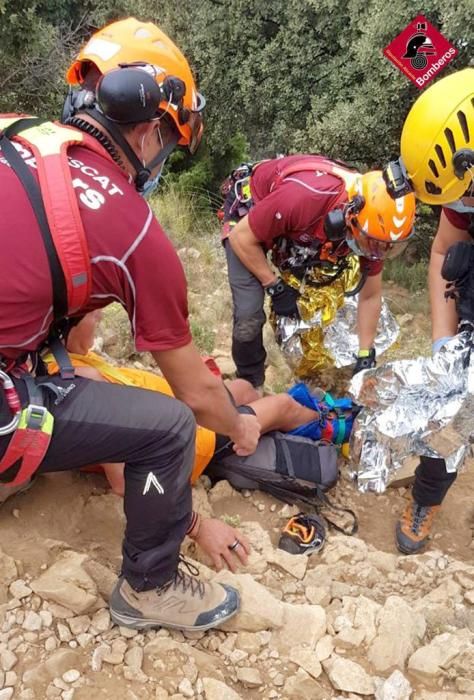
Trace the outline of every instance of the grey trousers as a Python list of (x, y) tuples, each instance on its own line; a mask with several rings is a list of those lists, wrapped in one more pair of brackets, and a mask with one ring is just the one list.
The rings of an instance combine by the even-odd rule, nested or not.
[[(92, 464), (112, 462), (125, 462), (125, 488), (124, 509), (127, 520), (123, 548), (123, 562), (122, 573), (134, 589), (140, 591), (160, 586), (171, 579), (177, 567), (180, 546), (190, 522), (192, 506), (190, 478), (195, 452), (195, 419), (190, 409), (181, 402), (157, 392), (93, 381), (77, 377), (66, 381), (53, 376), (46, 380), (64, 388), (75, 387), (61, 400), (49, 392), (43, 392), (45, 403), (55, 418), (53, 437), (39, 473), (69, 470)], [(3, 392), (0, 390), (0, 422), (5, 424), (8, 413), (5, 405)], [(0, 437), (0, 455), (4, 454), (9, 438)], [(15, 477), (5, 472), (0, 479), (6, 481)], [(24, 384), (20, 381), (17, 386), (24, 396)], [(15, 464), (8, 472), (18, 469)]]
[(259, 281), (242, 263), (233, 251), (227, 238), (224, 243), (227, 260), (229, 284), (231, 289), (233, 305), (232, 356), (237, 369), (237, 377), (248, 380), (255, 388), (264, 384), (266, 352), (263, 343), (263, 329), (266, 319), (264, 308), (264, 289)]

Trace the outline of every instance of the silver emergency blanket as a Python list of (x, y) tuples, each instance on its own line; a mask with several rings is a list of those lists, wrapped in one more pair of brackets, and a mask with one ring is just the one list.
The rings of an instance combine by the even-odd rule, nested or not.
[(391, 362), (377, 368), (359, 373), (351, 381), (350, 392), (357, 403), (362, 405), (363, 409), (356, 419), (351, 439), (350, 451), (354, 477), (361, 491), (383, 492), (395, 473), (403, 467), (413, 467), (420, 455), (445, 459), (449, 473), (458, 470), (468, 453), (474, 433), (474, 373), (473, 332), (464, 330), (445, 345), (433, 358), (420, 357), (413, 360), (402, 360)]
[[(317, 311), (309, 321), (281, 317), (277, 317), (275, 333), (277, 341), (285, 358), (293, 370), (301, 366), (301, 362), (304, 357), (305, 351), (302, 341), (308, 331), (317, 327), (322, 328), (324, 352), (319, 354), (322, 361), (324, 353), (328, 359), (326, 365), (340, 368), (348, 366), (354, 363), (359, 347), (357, 332), (357, 313), (358, 295), (353, 297), (346, 297), (343, 306), (337, 310), (334, 320), (327, 325), (322, 322), (322, 311)], [(374, 345), (378, 356), (387, 350), (396, 340), (399, 334), (399, 326), (386, 301), (382, 300), (381, 313)]]

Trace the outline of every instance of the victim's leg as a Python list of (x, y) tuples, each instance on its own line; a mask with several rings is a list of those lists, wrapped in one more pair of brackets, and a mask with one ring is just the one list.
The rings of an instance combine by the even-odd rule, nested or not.
[(319, 412), (303, 406), (286, 393), (264, 397), (249, 404), (254, 411), (259, 421), (262, 433), (276, 430), (284, 432), (288, 432), (297, 428), (311, 421), (318, 420), (320, 416)]

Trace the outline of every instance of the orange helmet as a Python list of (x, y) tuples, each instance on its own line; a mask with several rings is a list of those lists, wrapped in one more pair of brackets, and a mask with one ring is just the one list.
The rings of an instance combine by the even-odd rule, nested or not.
[(381, 171), (371, 171), (356, 178), (348, 189), (349, 201), (345, 209), (346, 222), (348, 228), (347, 241), (352, 250), (359, 255), (371, 259), (382, 259), (393, 258), (403, 251), (414, 231), (413, 227), (415, 215), (415, 195), (411, 193), (393, 200), (389, 194)]
[(68, 70), (66, 76), (67, 82), (71, 85), (87, 86), (87, 77), (93, 75), (94, 85), (87, 87), (94, 88), (97, 78), (119, 67), (135, 65), (149, 67), (162, 91), (164, 98), (159, 104), (160, 113), (166, 113), (173, 121), (179, 133), (179, 144), (188, 147), (191, 153), (195, 152), (201, 139), (203, 127), (201, 113), (205, 105), (204, 97), (198, 92), (189, 64), (177, 46), (154, 23), (147, 23), (131, 17), (112, 23), (97, 31), (83, 48)]

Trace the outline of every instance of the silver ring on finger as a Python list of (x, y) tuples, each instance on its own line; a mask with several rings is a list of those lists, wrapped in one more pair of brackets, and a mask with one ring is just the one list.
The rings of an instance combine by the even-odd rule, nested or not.
[(228, 545), (228, 549), (232, 551), (236, 550), (240, 545), (241, 544), (239, 540), (237, 538), (232, 545)]

